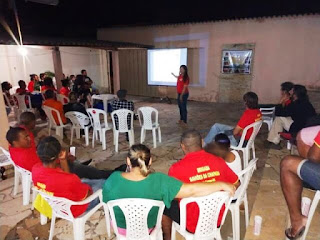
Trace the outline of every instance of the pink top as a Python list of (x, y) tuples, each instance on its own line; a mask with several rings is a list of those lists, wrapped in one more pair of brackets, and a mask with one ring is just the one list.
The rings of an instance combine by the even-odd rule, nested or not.
[(301, 138), (303, 142), (307, 145), (311, 147), (314, 143), (314, 140), (317, 134), (320, 130), (320, 126), (318, 125), (319, 126), (315, 126), (302, 129), (300, 133)]

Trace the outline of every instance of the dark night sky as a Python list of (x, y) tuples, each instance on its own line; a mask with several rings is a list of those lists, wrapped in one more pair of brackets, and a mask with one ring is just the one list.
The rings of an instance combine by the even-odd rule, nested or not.
[[(210, 0), (196, 0), (192, 1), (170, 0), (160, 0), (156, 1), (150, 0), (133, 0), (129, 1), (119, 0), (61, 0), (57, 6), (52, 6), (20, 0), (16, 0), (19, 17), (23, 34), (30, 35), (64, 37), (96, 38), (96, 28), (101, 27), (105, 27), (135, 25), (144, 25), (191, 22), (199, 21), (220, 20), (249, 17), (277, 16), (282, 15), (312, 13), (320, 13), (320, 0)], [(0, 4), (1, 14), (12, 29), (16, 30), (13, 12), (8, 0), (0, 0)], [(4, 35), (4, 30), (1, 26), (0, 35)]]

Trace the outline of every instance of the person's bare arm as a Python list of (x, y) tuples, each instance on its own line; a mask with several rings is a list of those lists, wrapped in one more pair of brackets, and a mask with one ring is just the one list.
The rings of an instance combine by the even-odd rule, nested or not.
[(233, 184), (222, 182), (216, 182), (212, 183), (184, 183), (175, 198), (199, 197), (204, 196), (206, 196), (212, 193), (220, 191), (225, 191), (231, 193), (233, 196), (236, 189), (236, 188)]
[(61, 169), (65, 172), (70, 173), (70, 171), (67, 158), (67, 154), (65, 150), (63, 150), (59, 155), (60, 165)]
[(224, 159), (226, 162), (231, 163), (235, 160), (235, 156), (232, 152), (228, 152), (225, 158)]
[(242, 128), (241, 127), (237, 125), (234, 129), (233, 131), (233, 135), (235, 136), (239, 135), (242, 131)]
[(316, 163), (320, 163), (320, 146), (318, 146), (315, 144), (313, 144), (313, 145), (310, 149), (307, 155), (307, 159), (311, 161)]
[(173, 73), (170, 73), (176, 78), (178, 78), (178, 76)]

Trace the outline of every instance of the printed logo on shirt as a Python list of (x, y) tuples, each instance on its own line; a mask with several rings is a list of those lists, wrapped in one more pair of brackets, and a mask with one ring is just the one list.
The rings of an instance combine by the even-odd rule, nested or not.
[(46, 193), (48, 195), (53, 196), (54, 195), (53, 192), (46, 191), (45, 188), (46, 190), (46, 185), (42, 183), (38, 182), (37, 183), (35, 187), (42, 192)]
[[(207, 172), (211, 170), (209, 166), (204, 166), (202, 167), (197, 168), (197, 172), (198, 174), (196, 175), (189, 178), (189, 181), (192, 182), (198, 181), (213, 182), (215, 181), (215, 178), (213, 177), (220, 176), (220, 172), (219, 171), (215, 171)], [(207, 173), (204, 173), (202, 172), (206, 172)], [(202, 173), (202, 174), (200, 174), (198, 173)]]

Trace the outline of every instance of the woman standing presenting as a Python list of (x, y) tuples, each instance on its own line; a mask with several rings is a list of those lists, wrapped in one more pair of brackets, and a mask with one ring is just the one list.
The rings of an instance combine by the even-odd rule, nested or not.
[(172, 73), (173, 76), (177, 78), (177, 93), (178, 95), (177, 100), (180, 112), (180, 119), (178, 122), (178, 123), (186, 126), (187, 122), (187, 100), (189, 96), (188, 85), (189, 85), (189, 81), (188, 70), (186, 65), (181, 65), (180, 68), (179, 76), (176, 76), (176, 75)]

